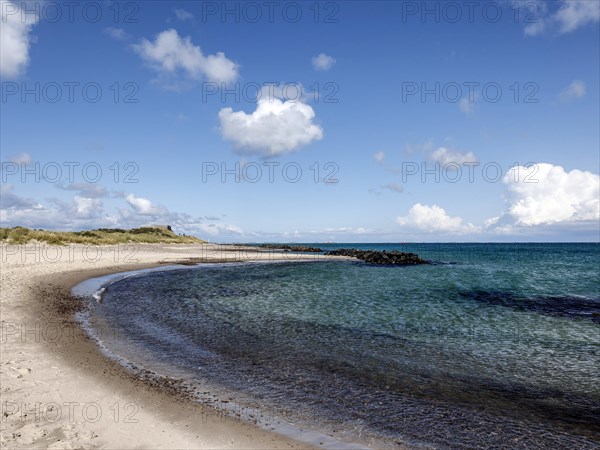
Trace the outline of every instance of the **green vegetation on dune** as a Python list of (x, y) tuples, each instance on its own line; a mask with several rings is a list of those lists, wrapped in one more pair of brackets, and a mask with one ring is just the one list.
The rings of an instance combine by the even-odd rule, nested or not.
[(198, 238), (191, 236), (181, 236), (176, 234), (167, 226), (158, 226), (129, 229), (114, 229), (102, 228), (94, 230), (74, 232), (68, 232), (37, 230), (17, 226), (12, 228), (0, 228), (0, 241), (12, 244), (23, 244), (32, 241), (44, 242), (49, 244), (60, 245), (75, 243), (81, 244), (102, 245), (133, 243), (179, 243), (200, 244), (206, 242)]

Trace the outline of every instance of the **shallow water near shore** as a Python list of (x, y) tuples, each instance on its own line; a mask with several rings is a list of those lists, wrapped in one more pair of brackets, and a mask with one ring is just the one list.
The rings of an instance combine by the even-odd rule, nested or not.
[(352, 261), (333, 261), (225, 264), (139, 272), (130, 277), (112, 280), (89, 312), (89, 324), (101, 335), (118, 329), (118, 339), (105, 339), (103, 345), (114, 354), (163, 374), (184, 378), (189, 385), (217, 387), (220, 397), (304, 428), (308, 427), (350, 442), (374, 442), (378, 446), (408, 445), (442, 448), (597, 448), (600, 444), (600, 246), (596, 244), (442, 244), (396, 245), (367, 244), (351, 247), (411, 251), (436, 264), (407, 267), (380, 267)]

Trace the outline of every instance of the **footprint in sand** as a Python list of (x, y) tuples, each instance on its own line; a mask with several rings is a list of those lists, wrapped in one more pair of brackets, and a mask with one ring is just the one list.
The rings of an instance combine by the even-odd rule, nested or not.
[(45, 447), (49, 450), (68, 450), (75, 449), (90, 450), (96, 448), (96, 446), (87, 443), (83, 443), (78, 439), (76, 440), (59, 440), (52, 443)]
[(56, 450), (62, 449), (66, 450), (71, 449), (90, 449), (94, 447), (86, 445), (80, 441), (76, 432), (72, 431), (73, 426), (64, 427), (58, 426), (45, 435), (39, 437), (36, 441), (32, 443), (34, 447), (39, 448), (53, 449)]
[(27, 375), (28, 374), (32, 372), (32, 370), (28, 368), (27, 368), (20, 367), (16, 369), (16, 372), (21, 376)]
[(38, 424), (32, 423), (28, 423), (17, 429), (11, 434), (13, 438), (17, 443), (29, 445), (33, 444), (37, 441), (46, 437), (48, 433), (47, 429), (42, 427)]
[(24, 367), (9, 367), (9, 372), (8, 370), (7, 375), (13, 378), (24, 378), (22, 377), (29, 374), (33, 371), (31, 369)]

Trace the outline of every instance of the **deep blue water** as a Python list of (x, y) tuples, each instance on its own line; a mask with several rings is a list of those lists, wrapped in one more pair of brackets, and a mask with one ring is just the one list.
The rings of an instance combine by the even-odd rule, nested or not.
[(410, 251), (434, 263), (430, 265), (403, 267), (376, 266), (354, 261), (320, 261), (204, 266), (144, 274), (120, 280), (107, 288), (101, 301), (92, 311), (95, 327), (104, 328), (119, 327), (122, 338), (112, 349), (124, 357), (186, 379), (190, 383), (219, 385), (239, 404), (251, 402), (261, 408), (286, 412), (287, 420), (347, 439), (371, 437), (382, 446), (401, 442), (445, 448), (597, 448), (600, 444), (600, 244), (307, 244), (327, 249), (349, 247), (365, 249)]

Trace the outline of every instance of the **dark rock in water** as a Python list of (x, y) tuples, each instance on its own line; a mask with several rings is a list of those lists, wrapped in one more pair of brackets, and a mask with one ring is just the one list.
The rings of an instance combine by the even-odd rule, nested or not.
[(588, 298), (568, 296), (532, 296), (528, 297), (516, 295), (515, 293), (506, 291), (497, 291), (473, 290), (460, 292), (460, 297), (487, 305), (505, 307), (518, 311), (529, 311), (556, 317), (568, 317), (585, 319), (600, 322), (600, 298)]
[(305, 246), (297, 245), (275, 244), (261, 244), (257, 247), (272, 249), (282, 250), (296, 252), (305, 252), (320, 253), (324, 251), (319, 248)]
[(359, 250), (355, 249), (336, 249), (326, 253), (326, 255), (339, 256), (344, 256), (353, 257), (372, 264), (389, 265), (406, 265), (429, 264), (429, 262), (420, 258), (417, 254), (401, 252), (395, 250), (390, 252), (384, 251)]

